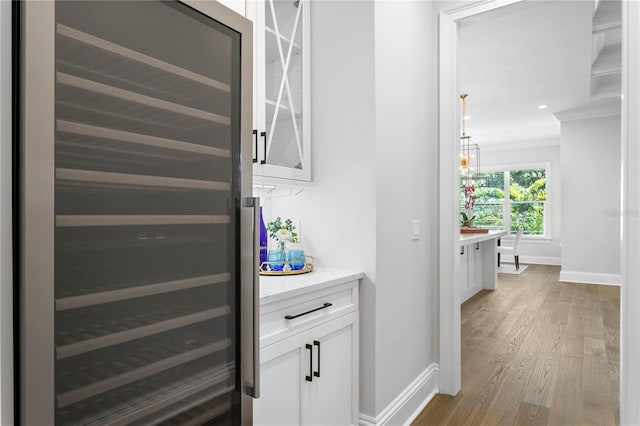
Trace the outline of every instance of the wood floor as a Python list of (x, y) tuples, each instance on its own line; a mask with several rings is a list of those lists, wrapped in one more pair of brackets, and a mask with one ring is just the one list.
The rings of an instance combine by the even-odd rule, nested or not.
[(521, 275), (499, 275), (498, 291), (481, 291), (462, 305), (462, 389), (457, 396), (436, 395), (412, 425), (619, 425), (619, 287), (564, 283), (558, 282), (559, 267), (530, 265)]

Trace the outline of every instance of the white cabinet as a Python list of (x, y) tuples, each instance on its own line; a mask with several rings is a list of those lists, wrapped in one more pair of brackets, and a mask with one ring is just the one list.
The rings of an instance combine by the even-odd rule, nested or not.
[(460, 246), (459, 273), (460, 280), (461, 298), (462, 303), (466, 300), (465, 296), (467, 292), (468, 286), (468, 246), (463, 245)]
[(461, 302), (465, 301), (483, 289), (490, 290), (496, 290), (497, 274), (497, 239), (506, 234), (506, 231), (492, 230), (487, 233), (476, 235), (462, 235), (460, 243), (460, 258), (459, 269), (460, 289)]
[(467, 270), (468, 284), (468, 288), (482, 288), (482, 252), (480, 249), (480, 243), (475, 243), (467, 246), (468, 254), (468, 263)]
[(464, 302), (483, 288), (483, 270), (482, 251), (480, 245), (482, 243), (473, 243), (461, 247), (461, 259), (461, 276), (462, 280), (461, 285), (461, 301)]
[(261, 381), (260, 398), (254, 402), (254, 425), (357, 425), (359, 408), (358, 376), (359, 342), (358, 281), (352, 280), (340, 284), (284, 299), (261, 306)]
[(357, 313), (352, 313), (261, 349), (261, 398), (254, 403), (254, 421), (256, 425), (346, 425), (355, 424), (354, 407), (357, 383), (355, 379), (358, 366), (358, 320)]
[(254, 138), (253, 145), (254, 175), (258, 181), (273, 178), (306, 181), (311, 181), (310, 113), (310, 0), (248, 0), (246, 4), (246, 16), (254, 22)]

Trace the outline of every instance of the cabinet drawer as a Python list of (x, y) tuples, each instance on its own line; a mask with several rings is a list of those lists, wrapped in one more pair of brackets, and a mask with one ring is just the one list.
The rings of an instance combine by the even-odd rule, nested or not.
[(323, 323), (351, 312), (358, 310), (358, 281), (354, 280), (342, 284), (296, 296), (261, 306), (260, 325), (261, 341), (260, 346), (264, 347), (280, 340), (304, 331)]

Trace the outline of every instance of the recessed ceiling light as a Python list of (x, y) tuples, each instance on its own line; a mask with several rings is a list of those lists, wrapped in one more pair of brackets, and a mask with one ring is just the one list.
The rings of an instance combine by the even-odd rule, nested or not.
[(465, 116), (464, 115), (463, 120), (468, 120), (472, 117), (468, 116)]
[(540, 109), (544, 109), (548, 108), (548, 106), (544, 104), (540, 105), (536, 108)]

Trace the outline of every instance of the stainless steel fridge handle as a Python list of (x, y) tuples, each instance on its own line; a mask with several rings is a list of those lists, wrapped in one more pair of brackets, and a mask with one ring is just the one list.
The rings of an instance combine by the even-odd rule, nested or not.
[(256, 399), (260, 397), (260, 326), (259, 322), (260, 318), (259, 305), (260, 307), (259, 290), (259, 271), (260, 259), (259, 255), (260, 215), (260, 197), (250, 197), (243, 200), (244, 207), (253, 207), (253, 257), (252, 280), (252, 332), (253, 350), (252, 348), (253, 365), (251, 377), (252, 381), (246, 383), (246, 393)]

